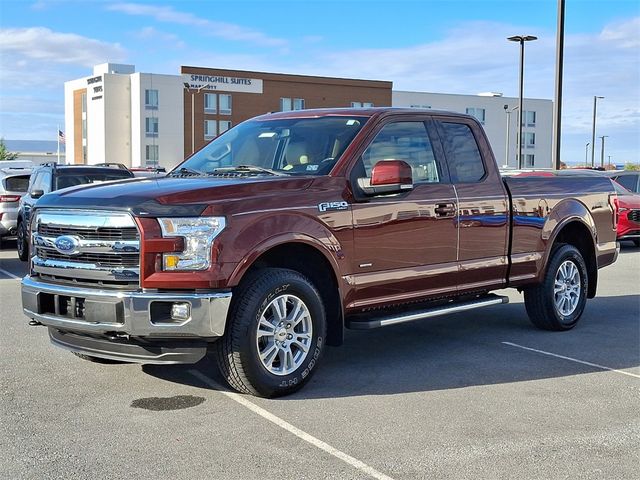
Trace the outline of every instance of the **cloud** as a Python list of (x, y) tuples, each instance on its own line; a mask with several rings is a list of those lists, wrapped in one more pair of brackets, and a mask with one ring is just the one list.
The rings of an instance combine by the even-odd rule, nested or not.
[(150, 17), (160, 22), (172, 23), (200, 28), (209, 35), (232, 41), (241, 41), (271, 47), (286, 47), (289, 43), (284, 39), (271, 37), (259, 31), (229, 23), (209, 20), (186, 12), (180, 12), (169, 6), (160, 6), (148, 4), (130, 3), (118, 3), (107, 6), (107, 10), (114, 11), (130, 15)]
[(135, 37), (141, 40), (153, 42), (155, 44), (159, 41), (169, 45), (171, 48), (180, 49), (185, 48), (186, 44), (178, 35), (171, 33), (160, 31), (153, 27), (148, 26), (141, 29), (134, 34)]
[(3, 57), (13, 55), (20, 58), (26, 57), (35, 60), (61, 64), (72, 64), (88, 66), (107, 61), (121, 61), (125, 56), (125, 50), (117, 43), (109, 43), (72, 33), (56, 32), (44, 27), (33, 27), (29, 28), (0, 29), (0, 47)]

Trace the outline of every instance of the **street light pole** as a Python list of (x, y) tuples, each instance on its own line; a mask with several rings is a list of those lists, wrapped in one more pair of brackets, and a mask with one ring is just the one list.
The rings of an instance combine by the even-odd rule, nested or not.
[(505, 158), (505, 162), (504, 166), (507, 167), (509, 166), (509, 161), (510, 139), (510, 119), (511, 113), (520, 108), (517, 106), (510, 110), (508, 109), (508, 105), (504, 105), (506, 116), (506, 135)]
[(520, 42), (520, 62), (519, 85), (519, 108), (518, 153), (518, 168), (521, 169), (522, 167), (523, 133), (522, 131), (523, 127), (523, 101), (524, 79), (524, 46), (525, 42), (530, 41), (537, 40), (537, 36), (527, 35), (511, 36), (507, 38), (509, 41)]
[(592, 136), (592, 140), (591, 144), (592, 144), (591, 166), (594, 167), (595, 165), (595, 151), (596, 127), (596, 122), (597, 100), (600, 99), (604, 99), (604, 96), (594, 96), (593, 109), (593, 113)]
[(588, 165), (588, 150), (590, 143), (591, 142), (587, 142), (586, 144), (585, 151), (585, 166)]
[(605, 150), (605, 138), (609, 137), (606, 135), (603, 136), (600, 136), (601, 140), (601, 167), (604, 167), (604, 160), (605, 154), (604, 156)]
[(565, 0), (558, 0), (557, 27), (556, 52), (556, 66), (555, 89), (555, 99), (553, 121), (554, 127), (552, 155), (554, 168), (559, 171), (561, 160), (561, 123), (562, 101), (563, 67), (564, 35)]

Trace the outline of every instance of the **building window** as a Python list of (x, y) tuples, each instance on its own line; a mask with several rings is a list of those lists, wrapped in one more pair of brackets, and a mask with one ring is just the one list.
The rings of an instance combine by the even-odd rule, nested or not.
[(536, 125), (536, 112), (534, 111), (524, 111), (523, 120), (523, 126), (531, 127), (535, 127)]
[(411, 107), (409, 108), (416, 108), (427, 109), (431, 109), (431, 106), (429, 105), (423, 105), (413, 104), (409, 106)]
[(145, 107), (148, 109), (157, 109), (158, 107), (158, 90), (154, 89), (146, 89), (145, 92)]
[(217, 111), (217, 95), (215, 94), (209, 93), (205, 93), (204, 96), (204, 109), (205, 113), (215, 114)]
[(232, 100), (231, 95), (227, 94), (220, 94), (219, 97), (219, 113), (221, 114), (230, 115), (232, 112)]
[(159, 130), (158, 119), (157, 117), (148, 117), (146, 118), (145, 119), (145, 132), (147, 137), (157, 137), (158, 135)]
[(204, 127), (204, 133), (205, 139), (210, 139), (214, 138), (217, 134), (216, 127), (216, 121), (214, 120), (205, 120)]
[(363, 102), (351, 102), (351, 107), (354, 108), (361, 108), (363, 106), (362, 103)]
[(304, 99), (296, 98), (294, 99), (293, 100), (293, 110), (303, 110), (305, 107), (305, 101)]
[(146, 162), (147, 165), (151, 164), (154, 165), (158, 163), (159, 157), (159, 146), (157, 145), (146, 145), (146, 152), (145, 156)]
[(233, 122), (224, 120), (219, 122), (219, 133), (221, 134), (226, 131), (230, 129), (232, 125), (232, 123)]
[(534, 148), (535, 146), (535, 133), (529, 132), (525, 132), (524, 134), (524, 138), (525, 148)]
[(292, 102), (291, 98), (280, 98), (280, 111), (288, 111), (292, 110)]
[(363, 102), (362, 105), (364, 108), (370, 108), (374, 107), (374, 104), (370, 102)]
[(475, 117), (480, 123), (484, 124), (485, 122), (486, 113), (484, 108), (466, 108), (466, 114)]
[(526, 154), (525, 157), (525, 167), (534, 167), (535, 154)]

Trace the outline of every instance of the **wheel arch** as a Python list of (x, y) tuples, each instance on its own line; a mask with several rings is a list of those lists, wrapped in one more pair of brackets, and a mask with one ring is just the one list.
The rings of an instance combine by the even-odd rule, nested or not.
[(248, 273), (260, 268), (285, 268), (297, 271), (309, 279), (319, 291), (325, 308), (327, 319), (327, 344), (335, 346), (342, 344), (344, 329), (343, 297), (339, 282), (339, 272), (336, 260), (323, 244), (314, 238), (303, 235), (287, 234), (265, 241), (239, 263), (229, 280), (230, 285), (237, 286)]
[[(560, 245), (567, 244), (574, 246), (581, 254), (586, 264), (588, 276), (588, 285), (587, 298), (594, 298), (596, 293), (598, 277), (598, 272), (596, 252), (596, 239), (594, 233), (596, 227), (592, 224), (590, 225), (584, 221), (584, 217), (572, 216), (557, 225), (549, 239), (547, 250), (545, 254), (544, 265), (548, 265), (549, 260), (553, 251)], [(593, 221), (589, 215), (588, 217)]]

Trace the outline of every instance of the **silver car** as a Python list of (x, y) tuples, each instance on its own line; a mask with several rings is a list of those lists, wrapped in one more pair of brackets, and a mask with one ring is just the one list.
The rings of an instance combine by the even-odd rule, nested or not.
[(5, 167), (0, 163), (0, 245), (5, 239), (15, 238), (16, 234), (16, 224), (20, 197), (27, 192), (31, 170), (31, 168), (13, 167)]

